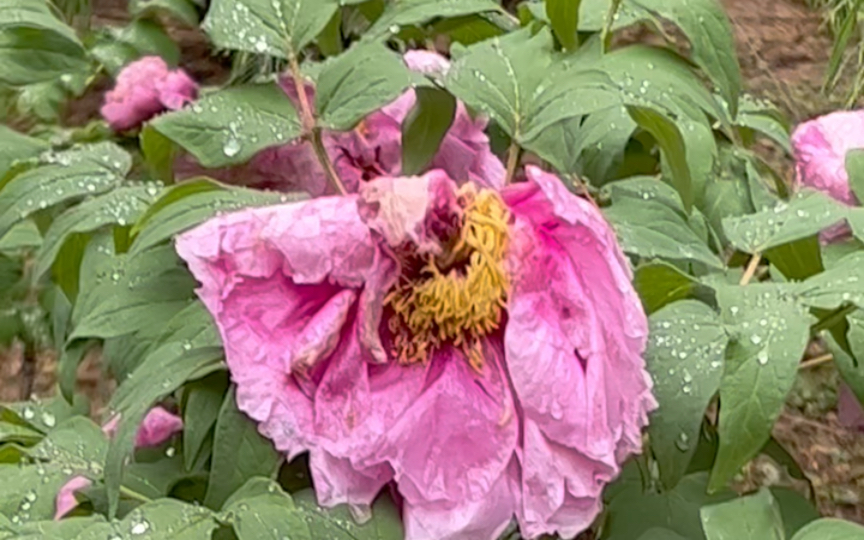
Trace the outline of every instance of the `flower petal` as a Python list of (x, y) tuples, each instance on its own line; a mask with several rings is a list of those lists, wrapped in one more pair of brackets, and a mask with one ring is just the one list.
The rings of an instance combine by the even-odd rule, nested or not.
[[(277, 448), (292, 455), (307, 448), (312, 438), (313, 403), (307, 378), (317, 375), (306, 369), (301, 373), (294, 373), (295, 354), (307, 368), (323, 361), (333, 350), (335, 336), (339, 336), (347, 318), (347, 311), (357, 294), (353, 289), (361, 287), (379, 259), (368, 229), (359, 218), (355, 197), (334, 197), (293, 204), (251, 209), (216, 218), (180, 236), (177, 241), (177, 250), (201, 284), (198, 294), (215, 319), (223, 340), (228, 365), (237, 386), (238, 407), (257, 421), (262, 422), (261, 431), (275, 442)], [(314, 338), (323, 338), (323, 343), (313, 346)]]
[(517, 219), (518, 232), (511, 258), (514, 275), (506, 334), (507, 365), (526, 417), (535, 420), (550, 439), (579, 450), (591, 458), (614, 464), (616, 458), (641, 449), (641, 428), (647, 424), (647, 413), (656, 407), (651, 382), (642, 357), (647, 337), (647, 319), (631, 283), (629, 268), (616, 242), (614, 234), (594, 205), (570, 193), (556, 177), (530, 165), (526, 170), (529, 181), (504, 195)]
[(846, 154), (850, 149), (864, 148), (864, 111), (838, 111), (801, 124), (794, 130), (791, 139), (796, 161), (797, 180), (799, 184), (825, 192), (834, 198), (846, 204), (855, 205), (859, 203), (850, 188), (845, 165)]
[(59, 520), (78, 506), (78, 502), (75, 496), (76, 491), (90, 487), (93, 484), (91, 480), (82, 476), (75, 476), (66, 482), (60, 489), (55, 500), (55, 511), (54, 520)]
[(516, 509), (519, 495), (518, 476), (518, 466), (512, 463), (499, 477), (486, 496), (476, 501), (436, 502), (425, 504), (406, 503), (404, 509), (405, 535), (406, 540), (498, 540), (509, 524)]
[(630, 281), (630, 271), (610, 228), (594, 205), (570, 193), (557, 178), (529, 165), (526, 170), (529, 182), (508, 187), (503, 194), (515, 217), (509, 261), (513, 277), (505, 336), (507, 368), (524, 416), (523, 487), (524, 522), (536, 532), (573, 532), (585, 527), (597, 512), (601, 485), (616, 475), (622, 460), (641, 449), (641, 428), (647, 424), (647, 414), (656, 407), (642, 355), (647, 337), (647, 320)]
[(151, 447), (160, 445), (169, 439), (175, 434), (183, 431), (183, 422), (180, 417), (169, 412), (161, 407), (158, 406), (151, 409), (147, 414), (139, 427), (136, 435), (135, 444), (136, 447)]
[(488, 496), (510, 461), (515, 448), (518, 432), (518, 424), (514, 405), (497, 346), (491, 340), (484, 345), (485, 363), (481, 374), (474, 371), (461, 351), (447, 349), (437, 352), (431, 360), (425, 389), (389, 430), (378, 457), (391, 463), (401, 493), (409, 504), (424, 505), (434, 502), (450, 503), (478, 501)]

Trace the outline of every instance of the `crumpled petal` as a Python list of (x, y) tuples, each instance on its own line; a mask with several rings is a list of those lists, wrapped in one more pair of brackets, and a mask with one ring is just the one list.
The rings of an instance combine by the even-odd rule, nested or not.
[[(604, 483), (618, 472), (618, 463), (641, 448), (641, 431), (656, 403), (651, 393), (652, 384), (642, 357), (647, 337), (647, 320), (630, 281), (630, 271), (610, 228), (594, 205), (570, 193), (557, 178), (530, 165), (526, 170), (528, 181), (503, 192), (516, 220), (510, 262), (514, 282), (510, 297), (505, 339), (507, 368), (524, 416), (526, 439), (523, 453), (525, 512), (519, 520), (536, 531), (551, 533), (557, 528), (555, 513), (571, 498), (599, 497), (600, 485), (594, 493), (584, 491), (586, 474), (596, 473)], [(565, 495), (550, 499), (548, 491), (554, 483)], [(561, 507), (540, 509), (551, 500), (560, 501)], [(530, 426), (536, 426), (537, 431), (529, 441)], [(585, 467), (574, 467), (572, 461), (581, 460)], [(584, 511), (599, 512), (599, 504)]]
[(437, 501), (453, 504), (478, 501), (488, 496), (501, 475), (506, 471), (517, 442), (519, 423), (500, 355), (490, 340), (485, 346), (484, 355), (486, 362), (481, 373), (475, 372), (461, 351), (446, 349), (435, 354), (431, 362), (426, 388), (388, 431), (378, 456), (393, 467), (400, 492), (409, 504), (422, 504)]
[(512, 461), (506, 472), (500, 476), (486, 496), (476, 501), (444, 502), (434, 502), (425, 504), (405, 503), (403, 511), (406, 537), (415, 540), (461, 540), (498, 539), (509, 525), (518, 503), (520, 489), (516, 480), (519, 475), (518, 466)]
[(101, 114), (115, 131), (123, 131), (137, 127), (154, 116), (166, 110), (176, 110), (197, 97), (197, 84), (182, 70), (170, 70), (164, 60), (157, 56), (147, 56), (129, 64), (118, 74), (115, 87), (105, 95), (105, 102), (101, 110)]
[(78, 502), (75, 496), (75, 492), (89, 487), (93, 484), (91, 480), (82, 476), (75, 476), (66, 482), (60, 489), (55, 500), (55, 511), (54, 520), (59, 520), (78, 506)]

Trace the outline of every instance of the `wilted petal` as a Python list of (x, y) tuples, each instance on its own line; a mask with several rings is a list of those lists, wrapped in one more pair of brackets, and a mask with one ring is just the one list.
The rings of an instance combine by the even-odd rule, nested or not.
[(454, 502), (433, 502), (425, 504), (406, 503), (404, 509), (405, 537), (411, 540), (497, 540), (508, 526), (519, 503), (518, 466), (513, 463), (499, 477), (487, 495), (481, 499), (474, 501), (469, 500)]
[(196, 99), (198, 88), (196, 83), (182, 70), (177, 70), (168, 73), (162, 80), (156, 81), (156, 88), (158, 92), (160, 100), (164, 107), (170, 110), (177, 110)]
[(403, 59), (407, 66), (412, 70), (426, 75), (442, 77), (447, 74), (450, 68), (450, 63), (448, 59), (436, 52), (423, 50), (410, 50), (403, 55)]
[[(514, 274), (505, 339), (507, 367), (527, 425), (532, 422), (549, 442), (573, 452), (570, 456), (558, 452), (556, 458), (570, 462), (551, 464), (559, 470), (589, 468), (583, 472), (589, 477), (602, 468), (607, 479), (625, 457), (641, 449), (641, 428), (647, 424), (647, 415), (656, 405), (642, 355), (647, 337), (647, 320), (630, 281), (630, 271), (610, 228), (594, 205), (570, 193), (556, 177), (529, 166), (526, 171), (529, 182), (509, 188), (504, 195), (516, 218), (510, 264)], [(549, 450), (532, 457), (526, 442), (524, 462), (549, 459)], [(525, 485), (526, 509), (538, 502), (529, 500), (537, 490)], [(548, 508), (538, 521), (552, 527), (553, 512)], [(557, 498), (563, 506), (567, 498)]]
[[(246, 210), (214, 219), (180, 236), (177, 241), (177, 250), (201, 284), (198, 294), (215, 318), (226, 350), (226, 359), (237, 387), (238, 407), (263, 425), (261, 431), (273, 439), (279, 449), (292, 455), (307, 448), (314, 438), (313, 419), (313, 381), (325, 366), (318, 365), (337, 348), (333, 340), (347, 323), (347, 308), (379, 259), (368, 229), (358, 217), (356, 198), (319, 198), (306, 202)], [(293, 371), (297, 359), (302, 361), (303, 370)], [(315, 336), (323, 338), (324, 343), (312, 344)]]
[(80, 476), (75, 476), (66, 482), (60, 489), (55, 500), (55, 511), (54, 520), (59, 520), (78, 506), (78, 502), (75, 496), (76, 491), (88, 488), (92, 485), (92, 481), (86, 477)]
[(435, 354), (431, 360), (426, 388), (388, 431), (379, 456), (393, 467), (400, 492), (409, 504), (422, 505), (434, 502), (466, 503), (487, 497), (509, 464), (515, 448), (519, 423), (497, 347), (490, 342), (485, 347), (485, 364), (481, 373), (475, 372), (461, 351), (446, 349)]
[(617, 468), (587, 458), (577, 451), (552, 442), (541, 431), (537, 424), (530, 420), (525, 420), (523, 428), (523, 447), (521, 453), (523, 503), (518, 514), (522, 535), (531, 538), (556, 532), (562, 537), (571, 538), (588, 528), (602, 509), (602, 488), (617, 475)]
[(183, 431), (183, 422), (180, 417), (169, 412), (161, 407), (154, 407), (147, 414), (139, 427), (136, 435), (135, 444), (136, 447), (147, 447), (158, 446), (165, 442), (175, 434)]

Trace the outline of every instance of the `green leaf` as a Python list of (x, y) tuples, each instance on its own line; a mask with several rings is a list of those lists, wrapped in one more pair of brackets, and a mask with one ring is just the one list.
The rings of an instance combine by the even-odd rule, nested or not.
[(86, 201), (70, 209), (54, 220), (45, 234), (45, 238), (37, 257), (36, 276), (41, 276), (49, 270), (67, 238), (72, 234), (90, 232), (109, 225), (118, 225), (123, 227), (135, 222), (155, 198), (159, 190), (154, 186), (136, 186), (132, 187), (122, 187), (103, 195)]
[(660, 493), (643, 489), (638, 472), (633, 471), (634, 466), (627, 467), (619, 480), (608, 489), (607, 520), (602, 540), (630, 540), (638, 538), (643, 534), (653, 528), (665, 528), (689, 540), (701, 540), (705, 538), (700, 521), (699, 510), (703, 505), (723, 502), (734, 498), (735, 494), (729, 491), (712, 495), (706, 493), (707, 473), (692, 474), (683, 478), (674, 489)]
[(622, 103), (618, 91), (606, 74), (596, 69), (578, 69), (562, 61), (555, 61), (551, 34), (542, 31), (533, 36), (525, 29), (500, 38), (494, 38), (471, 46), (453, 62), (445, 81), (446, 88), (469, 106), (487, 114), (494, 120), (513, 138), (532, 151), (543, 152), (538, 140), (546, 129), (563, 120), (606, 109)]
[(180, 59), (180, 49), (158, 22), (148, 19), (135, 19), (126, 26), (111, 29), (115, 41), (126, 43), (136, 50), (140, 56), (155, 55), (162, 57), (169, 65), (176, 66)]
[(244, 208), (291, 202), (301, 200), (307, 196), (303, 194), (284, 194), (224, 186), (210, 180), (202, 180), (194, 182), (185, 182), (169, 188), (142, 217), (133, 229), (139, 231), (130, 250), (130, 255), (134, 256), (157, 245), (190, 228), (220, 213), (240, 210)]
[(101, 472), (101, 466), (107, 442), (100, 428), (91, 421), (80, 416), (69, 419), (50, 432), (44, 440), (26, 453), (34, 460), (34, 464), (0, 464), (0, 473), (4, 480), (0, 485), (0, 513), (13, 517), (13, 521), (25, 522), (52, 519), (55, 509), (55, 497), (61, 486), (72, 477), (78, 475), (97, 477)]
[(195, 2), (191, 0), (130, 0), (129, 5), (129, 11), (131, 15), (138, 17), (144, 17), (151, 16), (161, 13), (167, 14), (189, 26), (194, 27), (198, 26), (200, 19)]
[[(83, 517), (67, 517), (58, 521), (51, 520), (26, 523), (14, 527), (16, 536), (10, 537), (4, 536), (6, 525), (2, 523), (3, 517), (0, 517), (0, 537), (4, 540), (11, 538), (18, 540), (67, 540), (71, 538), (77, 539), (79, 534), (91, 527), (105, 522), (105, 517), (98, 515)], [(12, 523), (10, 522), (7, 530), (11, 530)]]
[(763, 487), (758, 493), (750, 496), (738, 498), (728, 502), (702, 507), (700, 513), (707, 540), (784, 540), (785, 536), (780, 510), (770, 491)]
[(237, 86), (204, 95), (190, 107), (159, 116), (150, 123), (153, 128), (189, 152), (205, 167), (221, 167), (245, 162), (258, 152), (268, 147), (287, 143), (301, 134), (300, 123), (292, 103), (276, 83)]
[(40, 0), (6, 0), (0, 11), (0, 82), (13, 86), (21, 86), (54, 80), (64, 75), (86, 71), (89, 65), (83, 46), (75, 34), (74, 30), (55, 17), (49, 9), (48, 3)]
[(213, 0), (203, 23), (203, 28), (217, 47), (286, 58), (296, 55), (321, 32), (338, 8), (339, 3), (335, 0)]
[(611, 183), (604, 187), (604, 191), (608, 192), (614, 204), (604, 209), (604, 214), (614, 227), (624, 252), (648, 259), (658, 258), (670, 261), (690, 261), (702, 263), (710, 267), (723, 268), (723, 264), (691, 227), (685, 217), (683, 206), (675, 190), (655, 178), (641, 177)]
[(675, 532), (664, 528), (652, 528), (647, 531), (638, 538), (638, 540), (688, 540)]
[(191, 470), (206, 440), (217, 420), (228, 386), (224, 376), (218, 373), (190, 384), (186, 388), (183, 415), (184, 422), (183, 439), (184, 462), (187, 470)]
[(797, 376), (798, 365), (809, 340), (809, 330), (813, 317), (796, 299), (790, 286), (771, 284), (751, 284), (747, 286), (727, 286), (717, 289), (717, 297), (731, 340), (726, 356), (726, 367), (720, 387), (720, 410), (719, 425), (720, 445), (710, 484), (711, 489), (716, 490), (725, 486), (744, 464), (755, 456), (767, 441)]
[(195, 282), (185, 269), (171, 246), (158, 246), (152, 249), (131, 255), (116, 255), (111, 260), (111, 268), (96, 276), (93, 287), (81, 286), (82, 294), (75, 306), (72, 317), (74, 327), (68, 341), (84, 338), (103, 338), (115, 337), (134, 332), (146, 325), (149, 320), (167, 320), (191, 301), (194, 295)]
[(843, 379), (860, 401), (864, 403), (864, 312), (857, 310), (847, 315), (848, 325), (848, 333), (845, 337), (848, 342), (848, 350), (841, 346), (830, 332), (824, 332), (823, 336), (830, 351), (834, 357), (834, 363)]
[(654, 262), (647, 264), (641, 265), (636, 269), (633, 282), (645, 308), (646, 313), (651, 314), (667, 305), (683, 299), (694, 297), (701, 287), (700, 283), (694, 278), (684, 273), (672, 265), (662, 262)]
[(556, 37), (565, 50), (575, 50), (579, 44), (578, 34), (579, 16), (579, 12), (581, 0), (546, 0), (545, 4), (546, 12)]
[(0, 178), (2, 178), (15, 162), (37, 156), (39, 153), (48, 148), (48, 144), (41, 140), (19, 133), (4, 125), (0, 124)]
[(196, 540), (209, 539), (212, 533), (218, 526), (214, 516), (208, 509), (173, 499), (166, 498), (149, 502), (133, 510), (120, 521), (91, 526), (73, 540), (104, 540), (111, 537), (130, 538), (140, 537), (147, 540)]
[(861, 6), (861, 0), (855, 0), (854, 6), (850, 3), (846, 5), (845, 15), (834, 38), (834, 41), (825, 76), (825, 90), (829, 92), (833, 89), (839, 79), (838, 75), (843, 61), (844, 55), (848, 49), (849, 41), (855, 32), (859, 18)]
[(860, 149), (851, 149), (846, 153), (845, 160), (845, 168), (848, 176), (850, 189), (859, 200), (864, 200), (864, 150)]
[(754, 130), (763, 134), (775, 142), (788, 153), (791, 154), (790, 133), (789, 120), (786, 115), (770, 102), (754, 98), (744, 93), (740, 98), (738, 116), (734, 119), (737, 126)]
[(306, 516), (313, 518), (308, 521), (311, 539), (325, 538), (337, 540), (401, 540), (404, 536), (401, 517), (398, 509), (389, 497), (385, 495), (379, 496), (372, 506), (372, 519), (362, 525), (357, 523), (346, 505), (342, 505), (329, 509), (325, 509), (318, 507), (313, 490), (307, 489), (293, 495), (295, 505), (299, 508), (305, 510)]
[(684, 475), (695, 450), (705, 410), (719, 387), (723, 373), (724, 355), (728, 339), (717, 314), (705, 304), (690, 300), (684, 300), (667, 306), (650, 317), (650, 338), (645, 356), (648, 368), (655, 383), (654, 394), (660, 406), (652, 416), (649, 428), (651, 446), (659, 466), (661, 479), (668, 488), (673, 488)]
[(213, 340), (206, 331), (190, 338), (174, 340), (165, 339), (162, 346), (156, 348), (118, 389), (111, 402), (111, 409), (120, 413), (121, 419), (114, 438), (110, 444), (105, 463), (105, 480), (109, 504), (109, 516), (116, 513), (126, 458), (133, 452), (134, 440), (138, 427), (152, 404), (175, 390), (187, 381), (202, 377), (220, 368), (223, 352), (221, 346), (211, 346)]
[(787, 537), (793, 535), (810, 522), (817, 520), (820, 516), (819, 511), (814, 507), (812, 503), (796, 491), (790, 488), (772, 487), (771, 491), (774, 498), (779, 505)]
[(864, 539), (864, 527), (849, 521), (831, 518), (824, 518), (813, 522), (799, 531), (791, 540), (860, 540)]
[(145, 161), (152, 175), (166, 184), (172, 184), (174, 181), (174, 164), (177, 153), (177, 148), (173, 141), (158, 131), (152, 125), (147, 125), (141, 131), (139, 136), (140, 146)]
[(836, 309), (849, 302), (864, 307), (864, 262), (864, 252), (856, 251), (837, 262), (833, 267), (826, 271), (811, 277), (800, 285), (800, 296), (802, 301), (809, 306), (824, 309)]
[(732, 116), (737, 115), (738, 99), (742, 86), (741, 74), (737, 59), (734, 35), (729, 21), (721, 3), (716, 0), (630, 0), (631, 4), (644, 9), (653, 14), (671, 21), (681, 29), (690, 41), (692, 58), (712, 80), (729, 106)]
[(764, 256), (782, 273), (784, 277), (790, 280), (804, 280), (823, 271), (823, 267), (819, 240), (816, 235), (788, 243), (766, 250)]
[(788, 202), (780, 202), (775, 207), (753, 214), (723, 219), (723, 228), (728, 239), (735, 248), (748, 253), (764, 252), (765, 250), (818, 234), (822, 230), (837, 223), (846, 217), (847, 212), (841, 204), (819, 192), (807, 190), (802, 190), (794, 195)]
[(19, 174), (6, 182), (0, 181), (0, 237), (4, 236), (12, 226), (36, 212), (64, 202), (78, 200), (86, 196), (105, 192), (120, 185), (131, 166), (131, 159), (127, 153), (111, 142), (77, 147), (71, 150), (43, 155), (43, 165)]
[(397, 2), (390, 2), (384, 12), (371, 28), (365, 32), (364, 39), (371, 40), (381, 40), (399, 32), (401, 27), (422, 24), (436, 18), (453, 18), (485, 12), (502, 11), (499, 4), (491, 0), (449, 0), (433, 2), (426, 0), (401, 0)]
[(413, 83), (414, 77), (400, 57), (382, 45), (374, 43), (356, 45), (326, 64), (317, 79), (316, 94), (316, 103), (320, 126), (329, 129), (344, 131), (351, 129), (369, 113), (391, 102)]
[(415, 175), (423, 172), (438, 151), (440, 145), (450, 127), (455, 116), (456, 108), (456, 102), (453, 96), (445, 91), (434, 88), (417, 88), (416, 93), (416, 103), (403, 122), (402, 129), (402, 175)]
[(686, 158), (686, 150), (683, 137), (675, 123), (656, 111), (643, 107), (629, 106), (628, 110), (636, 123), (651, 134), (657, 141), (663, 156), (672, 172), (672, 181), (681, 198), (685, 213), (689, 214), (694, 198), (691, 174)]
[(212, 508), (220, 508), (232, 493), (252, 478), (258, 476), (272, 477), (277, 471), (283, 457), (274, 449), (272, 442), (258, 433), (257, 424), (237, 409), (234, 387), (225, 396), (216, 424), (210, 478), (204, 504)]

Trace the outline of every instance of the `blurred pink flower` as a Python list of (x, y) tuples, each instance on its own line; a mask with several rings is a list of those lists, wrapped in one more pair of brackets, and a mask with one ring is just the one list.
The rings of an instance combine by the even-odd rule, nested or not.
[[(323, 139), (326, 150), (342, 182), (350, 192), (356, 192), (361, 183), (383, 175), (397, 175), (401, 173), (402, 142), (401, 124), (414, 105), (416, 99), (414, 90), (409, 90), (392, 103), (372, 113), (351, 132), (325, 132)], [(280, 191), (306, 191), (315, 196), (332, 193), (325, 174), (308, 142), (299, 142), (266, 149), (255, 156), (247, 164), (219, 170), (202, 170), (189, 156), (180, 161), (174, 170), (179, 179), (205, 174), (229, 183)], [(488, 138), (484, 132), (487, 123), (485, 119), (471, 117), (462, 103), (459, 103), (452, 125), (428, 168), (441, 168), (460, 183), (470, 180), (479, 184), (499, 188), (504, 185), (505, 169), (501, 162), (491, 151)], [(439, 54), (426, 51), (410, 51), (403, 57), (409, 68), (429, 75), (442, 74), (449, 68), (449, 62)], [(279, 83), (297, 107), (297, 91), (291, 77), (284, 77)], [(308, 85), (305, 90), (310, 103), (314, 106), (314, 90)]]
[(197, 85), (182, 69), (170, 70), (162, 58), (155, 56), (148, 56), (126, 65), (117, 77), (114, 89), (106, 93), (105, 102), (101, 110), (101, 114), (115, 131), (123, 131), (137, 127), (159, 113), (169, 110), (178, 110), (197, 97)]
[[(803, 123), (797, 126), (791, 137), (794, 155), (796, 160), (796, 181), (798, 185), (818, 190), (847, 205), (859, 205), (858, 201), (850, 187), (845, 165), (846, 152), (853, 149), (864, 148), (864, 111), (838, 111)], [(824, 231), (821, 235), (823, 242), (830, 242), (848, 235), (849, 229), (844, 223)]]
[(860, 402), (849, 386), (841, 382), (838, 389), (838, 420), (844, 427), (860, 431), (864, 431), (864, 411)]
[[(139, 448), (159, 446), (183, 429), (183, 423), (181, 418), (169, 412), (160, 406), (151, 409), (144, 418), (136, 434), (135, 447)], [(92, 481), (82, 476), (75, 476), (66, 482), (59, 491), (55, 501), (55, 520), (61, 519), (78, 505), (74, 492), (92, 486)], [(114, 438), (120, 419), (120, 415), (115, 415), (102, 426), (102, 430), (108, 438)]]
[(91, 480), (82, 476), (77, 476), (72, 478), (63, 485), (56, 497), (55, 504), (55, 512), (54, 519), (59, 520), (78, 506), (78, 502), (75, 496), (76, 491), (88, 488), (93, 484)]
[(440, 169), (412, 178), (381, 177), (360, 185), (359, 194), (244, 210), (210, 220), (177, 238), (177, 250), (201, 284), (197, 292), (220, 328), (239, 406), (289, 459), (307, 450), (318, 500), (325, 507), (347, 502), (362, 517), (382, 487), (393, 481), (402, 497), (407, 540), (496, 539), (515, 515), (527, 539), (554, 532), (570, 538), (589, 526), (600, 511), (602, 488), (619, 473), (622, 460), (641, 450), (641, 430), (656, 405), (642, 356), (647, 336), (646, 318), (612, 230), (594, 206), (570, 193), (555, 176), (528, 166), (526, 182), (495, 190), (469, 182), (460, 186)]

